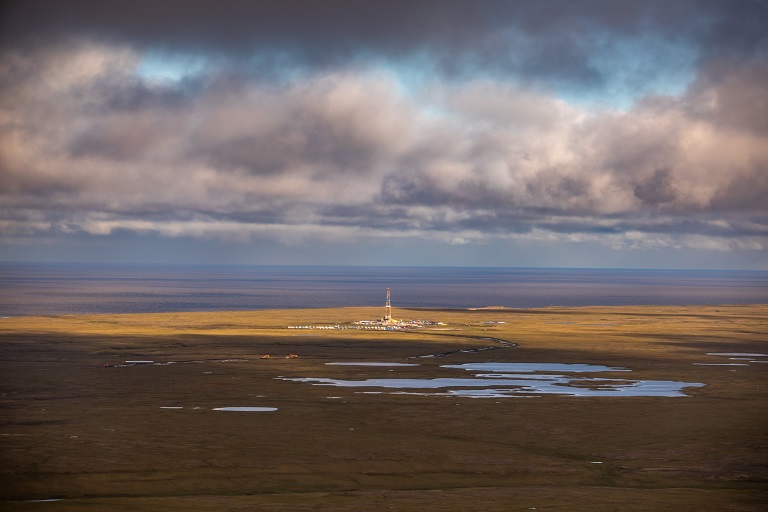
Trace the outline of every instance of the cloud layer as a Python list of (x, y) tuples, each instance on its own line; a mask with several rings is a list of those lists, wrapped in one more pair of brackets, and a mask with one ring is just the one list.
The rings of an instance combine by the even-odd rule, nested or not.
[[(227, 1), (220, 10), (202, 10), (210, 4), (166, 1), (142, 25), (138, 15), (149, 7), (137, 1), (107, 10), (105, 4), (85, 2), (65, 12), (54, 4), (35, 14), (30, 2), (10, 4), (5, 22), (28, 20), (27, 30), (10, 30), (0, 61), (0, 232), (7, 241), (82, 233), (102, 235), (120, 231), (247, 241), (266, 238), (294, 244), (317, 238), (342, 240), (357, 237), (428, 238), (455, 245), (501, 238), (561, 241), (596, 241), (614, 248), (690, 247), (714, 250), (764, 250), (768, 234), (768, 74), (763, 3), (703, 2), (652, 3), (647, 6), (609, 2), (549, 2), (524, 4), (487, 2), (470, 9), (465, 2), (438, 9), (430, 2), (418, 2), (411, 18), (401, 16), (409, 8), (398, 2), (368, 4), (340, 2), (332, 8)], [(565, 100), (561, 86), (606, 88), (610, 85), (600, 33), (612, 41), (642, 41), (641, 31), (670, 39), (677, 33), (693, 58), (693, 79), (676, 94), (646, 91), (629, 108), (619, 109)], [(151, 49), (205, 55), (204, 68), (177, 80), (158, 80), (143, 70)], [(633, 54), (635, 72), (665, 67), (663, 55)], [(683, 20), (696, 11), (698, 24)]]

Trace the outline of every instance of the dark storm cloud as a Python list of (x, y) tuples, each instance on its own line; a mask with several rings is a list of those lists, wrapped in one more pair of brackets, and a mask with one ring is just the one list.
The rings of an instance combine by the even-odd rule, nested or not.
[[(235, 2), (37, 2), (7, 2), (2, 10), (4, 47), (0, 51), (0, 198), (5, 209), (0, 216), (0, 233), (6, 236), (71, 233), (106, 234), (122, 230), (171, 236), (295, 240), (358, 236), (428, 238), (459, 244), (499, 237), (539, 240), (597, 241), (616, 247), (763, 248), (768, 230), (768, 124), (766, 44), (766, 2), (681, 1), (677, 2), (550, 1), (534, 2)], [(590, 110), (566, 102), (540, 83), (564, 81), (575, 87), (604, 87), (607, 71), (597, 58), (614, 45), (645, 33), (691, 48), (701, 65), (692, 84), (679, 96), (648, 96), (625, 110)], [(144, 51), (203, 52), (227, 61), (183, 80), (156, 80), (140, 72)], [(426, 58), (425, 72), (439, 72), (417, 86), (407, 87), (393, 64)], [(265, 79), (254, 62), (306, 67), (277, 81)], [(643, 55), (653, 64), (665, 55)], [(383, 67), (359, 65), (384, 59)]]
[[(753, 169), (737, 177), (720, 190), (712, 200), (712, 207), (718, 210), (732, 210), (752, 212), (761, 211), (766, 212), (766, 198), (768, 198), (768, 163), (764, 161), (756, 164)], [(765, 217), (761, 220), (765, 222)]]
[(255, 2), (248, 0), (144, 0), (124, 1), (72, 0), (63, 3), (44, 0), (19, 0), (4, 3), (0, 33), (6, 45), (35, 44), (52, 38), (85, 37), (142, 47), (240, 56), (261, 53), (265, 60), (277, 51), (281, 62), (289, 61), (306, 66), (331, 66), (381, 56), (395, 61), (414, 52), (428, 53), (443, 72), (464, 75), (483, 70), (517, 74), (545, 80), (562, 77), (587, 84), (603, 81), (602, 72), (589, 60), (597, 48), (618, 35), (650, 34), (663, 39), (688, 42), (704, 58), (763, 55), (767, 50), (768, 3), (758, 1), (679, 0), (675, 1), (617, 2), (610, 0), (545, 0), (536, 2), (500, 0), (468, 2), (456, 0), (393, 0), (373, 2), (354, 0), (332, 0), (317, 2), (266, 0)]
[(635, 183), (633, 190), (634, 195), (645, 203), (651, 205), (655, 205), (669, 202), (675, 199), (675, 195), (669, 169), (657, 169), (648, 177)]
[[(768, 54), (764, 59), (751, 62), (721, 60), (709, 63), (703, 67), (698, 79), (692, 85), (690, 94), (694, 99), (693, 106), (704, 104), (705, 108), (693, 112), (716, 124), (742, 130), (748, 130), (760, 136), (768, 136), (768, 101), (766, 101), (766, 84), (768, 84)], [(707, 98), (715, 98), (716, 102), (707, 102)]]

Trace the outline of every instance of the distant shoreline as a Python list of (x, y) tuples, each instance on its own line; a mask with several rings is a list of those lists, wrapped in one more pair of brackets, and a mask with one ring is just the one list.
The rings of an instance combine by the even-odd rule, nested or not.
[[(666, 310), (679, 309), (744, 308), (768, 307), (768, 302), (758, 303), (744, 304), (690, 304), (678, 305), (656, 304), (620, 305), (585, 305), (575, 306), (557, 305), (523, 308), (496, 306), (461, 308), (431, 307), (398, 307), (397, 311), (461, 313), (513, 313), (530, 314), (575, 311), (573, 312), (599, 310), (624, 311), (658, 309)], [(120, 317), (167, 316), (193, 316), (242, 315), (246, 314), (263, 315), (272, 313), (291, 314), (304, 312), (311, 313), (323, 312), (323, 313), (359, 311), (363, 315), (366, 311), (372, 318), (383, 308), (378, 306), (341, 306), (337, 307), (281, 308), (181, 311), (132, 312), (124, 313), (73, 313), (30, 315), (12, 315), (0, 316), (0, 321), (27, 318), (54, 318), (105, 317), (116, 316)]]
[(75, 314), (102, 314), (293, 309), (370, 306), (384, 308), (386, 288), (391, 288), (391, 307), (491, 310), (589, 306), (756, 304), (768, 301), (768, 272), (750, 271), (693, 271), (593, 269), (534, 269), (447, 267), (157, 267), (117, 266), (0, 266), (0, 317)]

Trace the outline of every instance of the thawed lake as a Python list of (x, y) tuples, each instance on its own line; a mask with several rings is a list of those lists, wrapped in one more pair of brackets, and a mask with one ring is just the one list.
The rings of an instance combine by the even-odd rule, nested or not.
[[(551, 395), (564, 395), (578, 397), (681, 397), (688, 396), (683, 389), (705, 386), (701, 383), (659, 380), (636, 380), (621, 378), (630, 369), (587, 364), (539, 363), (469, 363), (453, 365), (443, 365), (439, 368), (464, 370), (472, 373), (471, 377), (451, 377), (426, 379), (416, 378), (370, 378), (362, 380), (346, 380), (321, 377), (291, 378), (282, 377), (281, 380), (350, 388), (382, 388), (399, 390), (388, 393), (427, 396), (459, 396), (475, 398), (500, 398)], [(367, 366), (392, 366), (396, 363), (366, 363)], [(623, 374), (616, 377), (603, 375), (614, 373)], [(602, 376), (584, 376), (584, 374), (598, 374)]]

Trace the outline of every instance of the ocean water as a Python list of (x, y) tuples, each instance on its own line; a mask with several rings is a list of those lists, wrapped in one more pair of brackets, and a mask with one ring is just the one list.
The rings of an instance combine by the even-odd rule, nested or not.
[(523, 308), (550, 306), (617, 305), (704, 305), (768, 303), (768, 272), (758, 271), (567, 269), (420, 267), (322, 267), (300, 266), (149, 266), (58, 264), (0, 264), (0, 316), (238, 310), (355, 306), (384, 306), (386, 287), (391, 287), (393, 307), (462, 308), (496, 306)]

